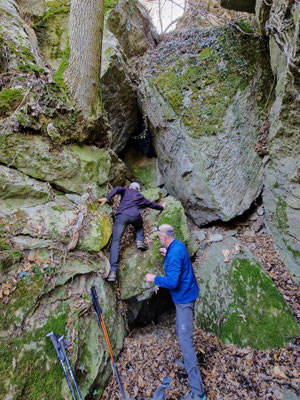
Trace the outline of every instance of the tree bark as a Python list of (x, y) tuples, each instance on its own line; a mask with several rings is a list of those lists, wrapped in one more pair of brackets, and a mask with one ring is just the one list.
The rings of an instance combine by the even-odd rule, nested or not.
[(88, 115), (93, 114), (97, 114), (100, 110), (100, 80), (101, 58), (102, 41), (104, 18), (104, 0), (72, 0), (71, 5), (69, 25), (69, 35), (70, 53), (69, 64), (64, 75), (65, 80), (72, 94), (78, 101), (84, 114)]

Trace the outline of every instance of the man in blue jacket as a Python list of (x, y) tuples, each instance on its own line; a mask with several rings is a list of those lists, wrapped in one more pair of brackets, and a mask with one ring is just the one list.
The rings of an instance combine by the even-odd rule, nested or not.
[(121, 195), (121, 198), (119, 206), (117, 210), (117, 215), (114, 227), (112, 242), (110, 250), (110, 261), (111, 269), (106, 281), (115, 281), (116, 277), (116, 272), (118, 268), (118, 262), (121, 239), (127, 225), (131, 224), (134, 226), (136, 233), (136, 240), (137, 248), (141, 250), (147, 250), (148, 247), (144, 241), (143, 226), (143, 220), (140, 213), (142, 209), (148, 207), (162, 211), (166, 205), (165, 201), (161, 205), (147, 200), (139, 191), (141, 186), (136, 182), (132, 182), (128, 188), (119, 186), (116, 187), (104, 198), (99, 199), (98, 202), (102, 205), (109, 201), (117, 194)]
[(161, 243), (164, 247), (160, 249), (161, 254), (165, 256), (164, 268), (165, 270), (165, 276), (158, 276), (148, 273), (146, 276), (146, 282), (152, 282), (161, 287), (169, 289), (176, 308), (176, 329), (184, 360), (184, 365), (187, 372), (191, 389), (187, 396), (181, 398), (180, 400), (205, 400), (206, 398), (201, 376), (193, 343), (193, 314), (195, 301), (199, 294), (199, 289), (188, 252), (184, 244), (176, 239), (174, 235), (174, 227), (163, 223), (158, 229), (158, 237)]

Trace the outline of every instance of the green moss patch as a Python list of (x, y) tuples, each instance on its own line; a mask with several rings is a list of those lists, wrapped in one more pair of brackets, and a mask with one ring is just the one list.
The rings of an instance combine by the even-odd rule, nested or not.
[(64, 333), (68, 317), (68, 311), (64, 306), (57, 309), (55, 317), (51, 317), (45, 325), (33, 332), (28, 331), (20, 337), (16, 338), (8, 338), (0, 344), (1, 371), (0, 372), (0, 386), (5, 389), (0, 391), (0, 399), (4, 400), (7, 393), (18, 391), (19, 397), (25, 400), (40, 399), (52, 399), (63, 400), (64, 398), (61, 393), (61, 387), (64, 377), (61, 367), (58, 362), (56, 354), (49, 339), (46, 338), (46, 333), (53, 331), (60, 334)]
[(51, 1), (47, 1), (46, 3), (47, 9), (46, 13), (41, 20), (40, 20), (33, 26), (36, 28), (43, 26), (50, 20), (54, 18), (57, 14), (63, 14), (61, 13), (68, 14), (70, 11), (70, 5), (68, 0), (53, 0)]
[(232, 286), (234, 300), (229, 309), (223, 325), (221, 329), (221, 338), (224, 343), (233, 343), (241, 347), (250, 346), (257, 349), (276, 348), (286, 345), (290, 339), (299, 335), (299, 329), (295, 320), (291, 312), (282, 296), (268, 276), (264, 272), (259, 264), (249, 260), (236, 258), (231, 265), (230, 282)]
[(23, 89), (2, 89), (0, 93), (0, 118), (6, 117), (7, 116), (19, 105), (23, 98)]
[[(175, 113), (180, 116), (185, 125), (189, 128), (190, 136), (194, 138), (215, 135), (221, 130), (225, 114), (238, 91), (245, 90), (257, 72), (257, 63), (263, 59), (263, 46), (259, 41), (242, 34), (235, 29), (227, 27), (210, 30), (193, 30), (182, 33), (171, 35), (172, 40), (162, 43), (156, 53), (148, 54), (144, 57), (145, 68), (154, 84), (172, 107)], [(262, 95), (257, 98), (259, 110), (265, 105), (266, 99), (263, 88), (258, 88)]]

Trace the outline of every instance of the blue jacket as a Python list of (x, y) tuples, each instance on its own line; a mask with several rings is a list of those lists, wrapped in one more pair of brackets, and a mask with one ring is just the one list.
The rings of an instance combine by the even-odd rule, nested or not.
[(194, 301), (199, 296), (199, 289), (188, 252), (184, 244), (176, 239), (168, 246), (164, 265), (165, 273), (165, 277), (161, 276), (155, 276), (154, 283), (158, 286), (169, 289), (174, 303), (182, 304)]

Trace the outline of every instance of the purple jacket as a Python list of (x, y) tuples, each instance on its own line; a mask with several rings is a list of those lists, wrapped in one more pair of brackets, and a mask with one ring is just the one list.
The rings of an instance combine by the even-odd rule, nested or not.
[(117, 214), (124, 214), (129, 215), (134, 217), (139, 216), (142, 209), (147, 207), (159, 210), (163, 210), (162, 206), (154, 202), (148, 200), (138, 191), (133, 189), (117, 186), (105, 197), (110, 201), (116, 194), (121, 194), (121, 199), (120, 204), (117, 210)]

